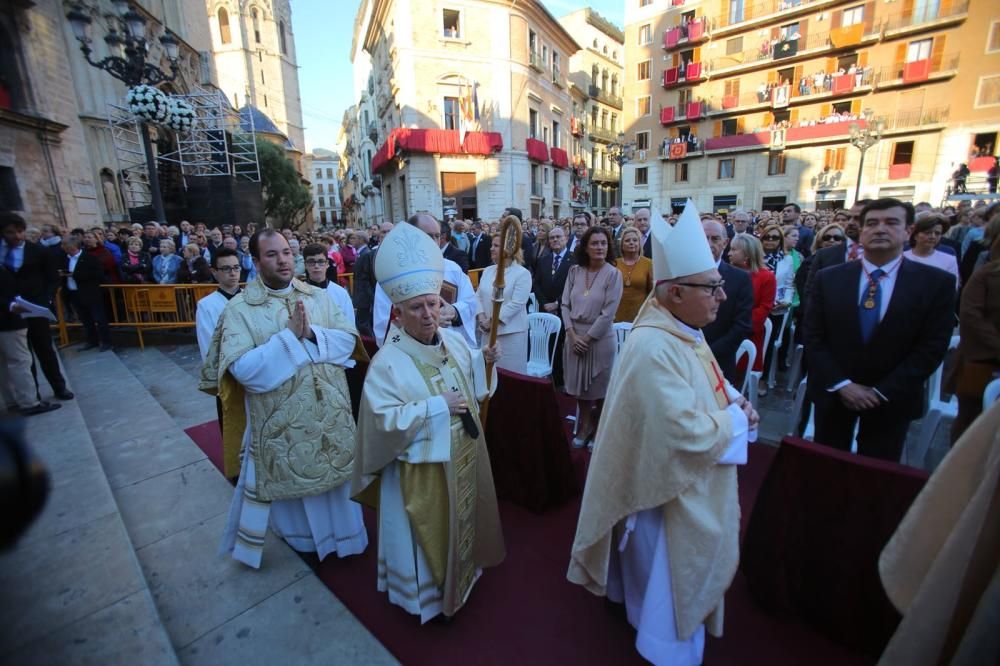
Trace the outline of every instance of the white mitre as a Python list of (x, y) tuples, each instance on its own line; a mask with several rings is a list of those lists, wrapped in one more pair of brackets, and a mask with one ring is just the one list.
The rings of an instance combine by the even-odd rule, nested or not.
[(712, 254), (701, 223), (699, 214), (693, 201), (688, 199), (684, 209), (676, 223), (672, 226), (664, 220), (658, 209), (652, 208), (650, 223), (652, 240), (651, 245), (653, 265), (654, 281), (658, 282), (691, 275), (716, 268), (717, 264)]
[(395, 225), (382, 241), (375, 258), (374, 267), (377, 280), (394, 305), (415, 297), (423, 295), (440, 293), (444, 272), (444, 258), (438, 246), (429, 235), (416, 227), (404, 222)]

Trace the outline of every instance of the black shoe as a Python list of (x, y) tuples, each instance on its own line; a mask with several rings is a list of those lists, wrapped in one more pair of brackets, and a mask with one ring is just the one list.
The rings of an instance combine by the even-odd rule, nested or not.
[(19, 410), (19, 413), (24, 416), (31, 416), (53, 411), (61, 408), (61, 404), (57, 403), (50, 403), (42, 402), (32, 407)]
[(97, 343), (89, 343), (89, 342), (85, 344), (80, 348), (81, 351), (85, 351), (99, 347)]
[(54, 391), (54, 395), (57, 399), (61, 400), (66, 401), (74, 399), (74, 394), (70, 391), (65, 388), (61, 388)]
[(112, 345), (108, 344), (105, 344), (100, 346), (100, 352), (114, 351), (114, 349)]

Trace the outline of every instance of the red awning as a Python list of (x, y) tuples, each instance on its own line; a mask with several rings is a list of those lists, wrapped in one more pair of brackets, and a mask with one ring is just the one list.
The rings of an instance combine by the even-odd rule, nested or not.
[(536, 139), (528, 138), (526, 141), (526, 147), (529, 159), (538, 162), (545, 162), (549, 161), (549, 149), (545, 143)]
[(464, 143), (459, 142), (459, 130), (395, 128), (391, 131), (386, 141), (372, 158), (371, 169), (373, 173), (381, 170), (398, 153), (403, 152), (449, 154), (464, 154), (487, 155), (503, 150), (502, 134), (494, 132), (467, 132)]
[(568, 155), (566, 151), (560, 148), (552, 147), (549, 152), (550, 152), (551, 160), (553, 165), (558, 168), (565, 169), (569, 167)]

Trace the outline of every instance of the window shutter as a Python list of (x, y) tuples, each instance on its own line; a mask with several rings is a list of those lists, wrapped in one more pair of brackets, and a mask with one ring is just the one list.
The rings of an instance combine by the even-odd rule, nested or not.
[(793, 80), (791, 83), (794, 90), (797, 91), (801, 81), (803, 77), (803, 73), (804, 67), (801, 65), (794, 67), (793, 74)]
[(777, 84), (777, 70), (770, 70), (767, 75), (767, 83), (772, 84)]
[(678, 138), (679, 136), (679, 128), (677, 127), (674, 127), (670, 128), (670, 137), (671, 139)]
[(843, 14), (843, 10), (836, 10), (831, 12), (831, 22), (830, 29), (833, 30), (839, 29), (841, 27)]
[(821, 105), (820, 110), (820, 119), (825, 118), (832, 113), (832, 106), (829, 102)]
[(940, 71), (942, 64), (946, 39), (945, 33), (934, 37), (933, 42), (931, 56), (931, 71)]
[(774, 123), (774, 116), (772, 112), (766, 112), (764, 115), (764, 121), (763, 126), (768, 127)]
[(875, 4), (874, 0), (871, 0), (864, 5), (863, 14), (863, 23), (865, 27), (865, 34), (872, 33), (874, 26)]
[(799, 109), (791, 109), (789, 116), (789, 122), (792, 124), (798, 122), (799, 116)]
[(693, 61), (696, 62), (701, 62), (701, 48), (699, 47), (694, 49), (693, 57)]
[(952, 0), (940, 0), (938, 16), (947, 16), (951, 13), (952, 7)]
[(713, 137), (720, 137), (722, 133), (721, 129), (722, 125), (721, 121), (715, 121), (713, 124)]
[(824, 149), (823, 169), (828, 169), (832, 168), (831, 161), (831, 149)]
[(863, 51), (858, 54), (858, 67), (866, 67), (868, 64), (868, 51)]
[(826, 63), (825, 72), (829, 74), (834, 73), (837, 69), (837, 58), (827, 58)]
[(806, 41), (808, 29), (808, 21), (803, 20), (798, 22), (798, 31), (800, 35), (799, 44), (799, 50), (805, 50), (806, 46)]
[(899, 44), (897, 44), (895, 57), (894, 62), (901, 64), (905, 62), (907, 50), (907, 46), (904, 42)]
[(911, 17), (913, 12), (913, 0), (903, 0), (902, 15), (907, 18)]
[(846, 148), (838, 148), (837, 151), (837, 169), (842, 170), (846, 167)]
[(856, 115), (860, 115), (861, 111), (861, 99), (856, 99), (851, 101), (851, 113)]
[(677, 67), (679, 67), (679, 58), (680, 58), (679, 54), (675, 52), (675, 53), (672, 54), (672, 66), (676, 68)]
[(737, 120), (737, 134), (745, 134), (745, 118), (740, 116)]

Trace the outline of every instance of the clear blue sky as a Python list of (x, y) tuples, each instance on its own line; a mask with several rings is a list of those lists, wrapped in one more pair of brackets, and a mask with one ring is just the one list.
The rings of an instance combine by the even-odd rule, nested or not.
[[(353, 24), (359, 0), (292, 0), (292, 21), (298, 58), (300, 89), (307, 151), (317, 148), (334, 148), (344, 111), (353, 101), (352, 67), (350, 60)], [(558, 17), (588, 5), (618, 26), (623, 28), (624, 0), (595, 0), (589, 3), (576, 3), (571, 0), (544, 0), (544, 4), (552, 14)]]

